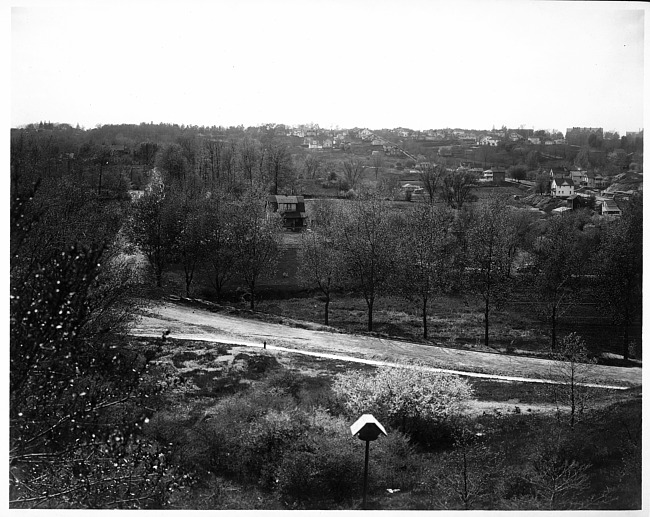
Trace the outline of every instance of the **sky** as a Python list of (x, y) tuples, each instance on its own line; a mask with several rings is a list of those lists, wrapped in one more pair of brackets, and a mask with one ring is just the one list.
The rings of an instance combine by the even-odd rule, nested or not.
[(16, 127), (38, 121), (64, 122), (89, 128), (99, 124), (155, 122), (213, 126), (316, 123), (323, 127), (409, 128), (414, 129), (445, 128), (488, 129), (504, 126), (566, 131), (567, 126), (598, 127), (622, 132), (642, 129), (646, 5), (634, 2), (582, 2), (387, 0), (321, 0), (153, 1), (135, 0), (38, 2), (15, 0), (10, 12), (11, 40), (10, 60), (11, 78), (10, 125)]

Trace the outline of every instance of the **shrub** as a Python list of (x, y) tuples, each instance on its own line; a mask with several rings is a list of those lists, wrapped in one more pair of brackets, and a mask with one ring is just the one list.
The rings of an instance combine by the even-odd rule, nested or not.
[(447, 427), (460, 412), (465, 403), (472, 395), (471, 384), (457, 376), (427, 371), (419, 365), (414, 367), (405, 365), (401, 367), (381, 367), (373, 374), (360, 375), (347, 373), (338, 375), (335, 380), (333, 390), (348, 415), (359, 416), (364, 413), (372, 413), (379, 419), (406, 432), (419, 441), (430, 442), (440, 439), (439, 433)]
[(266, 383), (270, 388), (279, 390), (282, 392), (292, 396), (292, 397), (297, 398), (304, 384), (303, 376), (293, 371), (284, 369), (280, 371), (275, 372), (268, 377)]
[(323, 504), (339, 504), (361, 494), (361, 482), (363, 478), (363, 453), (353, 449), (354, 443), (350, 436), (337, 435), (333, 436), (324, 435), (319, 437), (307, 445), (306, 440), (298, 450), (293, 450), (284, 456), (276, 472), (277, 479), (276, 488), (284, 500), (291, 506), (307, 508), (323, 508)]
[[(351, 436), (349, 428), (350, 422), (340, 417), (332, 417), (323, 410), (315, 410), (310, 414), (309, 427), (303, 438), (282, 460), (276, 472), (276, 489), (289, 506), (304, 508), (330, 508), (361, 497), (364, 465), (364, 453), (365, 443)], [(420, 463), (415, 461), (414, 450), (401, 432), (393, 432), (372, 443), (371, 448), (368, 485), (370, 493), (382, 492), (388, 487), (412, 488), (419, 480)]]

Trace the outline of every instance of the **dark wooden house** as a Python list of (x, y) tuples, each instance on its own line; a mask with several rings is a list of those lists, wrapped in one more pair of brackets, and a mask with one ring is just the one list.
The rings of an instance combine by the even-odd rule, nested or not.
[(280, 213), (282, 218), (284, 227), (295, 231), (299, 231), (307, 227), (308, 223), (308, 219), (305, 208), (304, 197), (300, 196), (269, 195), (267, 202), (267, 206), (270, 211)]

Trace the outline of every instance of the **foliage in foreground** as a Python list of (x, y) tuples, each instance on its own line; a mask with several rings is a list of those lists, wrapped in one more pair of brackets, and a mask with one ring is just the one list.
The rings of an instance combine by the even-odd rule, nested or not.
[[(398, 429), (400, 421), (383, 420), (389, 435), (371, 443), (369, 487), (369, 499), (375, 507), (384, 509), (523, 510), (631, 509), (640, 506), (640, 444), (641, 422), (638, 403), (630, 403), (588, 413), (572, 427), (551, 414), (495, 414), (472, 417), (457, 414), (452, 420), (439, 416), (448, 423), (445, 441), (437, 433), (435, 446), (422, 440), (421, 430), (409, 425), (407, 434)], [(180, 470), (191, 472), (195, 483), (189, 490), (175, 492), (171, 502), (173, 508), (358, 509), (362, 492), (364, 443), (351, 435), (349, 427), (359, 414), (346, 414), (334, 392), (321, 398), (329, 409), (312, 405), (313, 397), (306, 395), (311, 378), (283, 369), (274, 371), (256, 384), (238, 393), (226, 395), (203, 405), (196, 403), (157, 413), (146, 427), (148, 439), (174, 444), (167, 459)], [(194, 494), (214, 494), (208, 506), (198, 506)], [(343, 377), (375, 377), (355, 372)]]
[(341, 374), (336, 378), (332, 389), (347, 415), (351, 416), (371, 413), (380, 420), (408, 434), (422, 443), (439, 443), (444, 436), (449, 439), (448, 433), (453, 423), (453, 419), (459, 415), (463, 407), (472, 397), (472, 388), (467, 381), (457, 376), (424, 370), (422, 365), (404, 365), (404, 368), (390, 367), (381, 367), (374, 374), (362, 375), (355, 373)]
[(166, 464), (164, 447), (141, 437), (139, 428), (154, 404), (152, 400), (158, 390), (156, 381), (147, 382), (148, 356), (126, 348), (123, 332), (132, 307), (127, 296), (134, 286), (129, 267), (120, 258), (118, 233), (122, 223), (123, 209), (119, 202), (105, 202), (92, 192), (76, 185), (46, 181), (26, 182), (12, 185), (10, 373), (10, 505), (14, 508), (132, 508), (164, 506), (175, 483), (170, 466)]

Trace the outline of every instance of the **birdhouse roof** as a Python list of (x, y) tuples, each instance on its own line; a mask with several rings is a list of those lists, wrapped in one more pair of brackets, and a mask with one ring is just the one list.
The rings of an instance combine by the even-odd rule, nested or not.
[(366, 425), (376, 425), (381, 432), (382, 433), (387, 436), (387, 433), (382, 425), (377, 421), (373, 415), (369, 414), (363, 414), (351, 427), (351, 432), (353, 436), (357, 435)]

